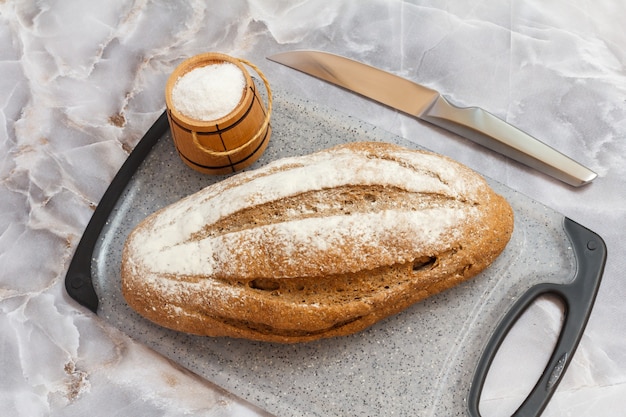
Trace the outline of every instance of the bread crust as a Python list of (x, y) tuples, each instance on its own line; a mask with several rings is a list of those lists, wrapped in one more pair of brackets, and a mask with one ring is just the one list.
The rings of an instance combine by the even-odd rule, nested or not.
[(283, 343), (301, 342), (355, 333), (415, 303), (465, 281), (488, 267), (507, 245), (513, 230), (513, 211), (505, 199), (494, 192), (480, 175), (447, 157), (379, 142), (358, 142), (338, 146), (310, 155), (279, 160), (257, 170), (238, 174), (188, 197), (149, 216), (130, 233), (123, 250), (121, 272), (123, 294), (129, 305), (144, 317), (167, 328), (205, 336), (225, 336)]

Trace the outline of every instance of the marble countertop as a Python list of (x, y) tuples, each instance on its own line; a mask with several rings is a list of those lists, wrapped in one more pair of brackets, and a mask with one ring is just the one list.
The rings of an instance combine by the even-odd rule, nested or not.
[[(626, 5), (609, 0), (502, 1), (488, 0), (483, 2), (366, 0), (318, 1), (255, 0), (215, 1), (28, 1), (8, 0), (0, 3), (0, 118), (4, 127), (0, 132), (0, 403), (8, 416), (195, 415), (199, 416), (264, 415), (263, 411), (187, 371), (140, 344), (74, 302), (64, 291), (64, 277), (76, 246), (104, 191), (135, 145), (164, 109), (164, 84), (170, 73), (184, 58), (214, 50), (253, 61), (271, 81), (297, 95), (368, 122), (422, 146), (454, 158), (586, 226), (604, 238), (610, 254), (591, 318), (572, 362), (543, 416), (618, 416), (626, 407), (626, 287), (623, 283), (626, 219), (626, 35), (622, 22)], [(537, 137), (599, 173), (597, 180), (581, 188), (572, 188), (459, 137), (266, 60), (274, 52), (305, 48), (318, 49), (345, 55), (395, 73), (440, 91), (456, 104), (480, 106)], [(557, 338), (562, 309), (550, 299), (541, 299), (529, 310), (507, 340), (483, 394), (481, 409), (483, 416), (509, 415), (526, 396), (549, 344)], [(512, 360), (519, 366), (512, 370), (501, 366)]]

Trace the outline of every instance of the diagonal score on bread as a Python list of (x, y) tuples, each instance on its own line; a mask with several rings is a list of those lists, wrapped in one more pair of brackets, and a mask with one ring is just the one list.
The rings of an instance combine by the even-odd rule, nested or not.
[(428, 152), (411, 150), (387, 143), (357, 142), (331, 148), (311, 155), (278, 160), (258, 170), (242, 173), (208, 187), (149, 216), (132, 231), (124, 246), (122, 265), (122, 291), (129, 305), (145, 317), (167, 328), (208, 336), (226, 336), (289, 343), (355, 333), (423, 299), (458, 284), (486, 268), (504, 250), (513, 230), (513, 213), (508, 203), (491, 189), (481, 176), (451, 159)]

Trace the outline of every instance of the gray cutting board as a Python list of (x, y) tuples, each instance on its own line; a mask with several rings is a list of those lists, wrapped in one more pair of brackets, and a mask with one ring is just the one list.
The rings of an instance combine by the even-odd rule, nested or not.
[[(117, 200), (105, 201), (112, 209), (100, 234), (83, 238), (94, 238), (93, 256), (87, 257), (98, 304), (97, 314), (117, 328), (183, 366), (240, 397), (272, 413), (283, 416), (452, 416), (469, 414), (468, 405), (476, 402), (476, 384), (471, 385), (483, 353), (500, 320), (533, 285), (549, 283), (565, 287), (576, 280), (580, 260), (564, 228), (564, 216), (492, 180), (490, 184), (511, 203), (515, 213), (515, 229), (509, 245), (491, 267), (470, 281), (418, 304), (355, 335), (295, 345), (283, 345), (224, 338), (197, 337), (164, 329), (145, 320), (127, 306), (120, 292), (121, 249), (129, 231), (149, 213), (225, 177), (213, 177), (197, 173), (182, 163), (173, 145), (165, 119), (161, 118), (149, 134), (159, 136), (137, 171), (122, 169), (119, 176), (127, 176), (128, 183)], [(361, 121), (282, 92), (275, 91), (271, 141), (266, 152), (252, 168), (281, 157), (305, 154), (340, 143), (365, 140), (391, 142), (413, 148), (417, 145)], [(84, 291), (86, 278), (71, 269), (65, 282), (69, 292)], [(568, 364), (560, 357), (561, 370)], [(581, 319), (586, 322), (589, 311)]]

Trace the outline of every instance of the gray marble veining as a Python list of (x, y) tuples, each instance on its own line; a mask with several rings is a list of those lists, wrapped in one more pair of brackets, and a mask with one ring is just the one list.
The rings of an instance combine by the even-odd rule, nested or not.
[[(136, 415), (261, 415), (260, 411), (177, 366), (74, 303), (64, 292), (63, 281), (71, 256), (103, 192), (131, 150), (164, 109), (163, 91), (166, 79), (180, 61), (195, 54), (212, 50), (243, 57), (260, 66), (271, 82), (303, 98), (330, 107), (430, 149), (452, 157), (594, 230), (606, 240), (610, 252), (605, 275), (587, 330), (572, 363), (543, 416), (583, 415), (616, 416), (626, 407), (626, 333), (623, 280), (626, 218), (626, 71), (626, 34), (621, 27), (626, 5), (612, 1), (485, 1), (481, 2), (373, 0), (309, 1), (240, 0), (227, 2), (209, 1), (29, 1), (7, 0), (0, 3), (0, 267), (0, 403), (10, 416)], [(269, 54), (300, 48), (319, 49), (346, 55), (430, 86), (462, 105), (479, 105), (598, 171), (599, 178), (584, 188), (574, 190), (467, 141), (265, 60)], [(502, 365), (513, 361), (522, 365), (495, 373), (487, 386), (482, 407), (485, 415), (506, 415), (524, 398), (546, 341), (554, 339), (562, 310), (544, 299), (527, 314), (505, 349)]]

